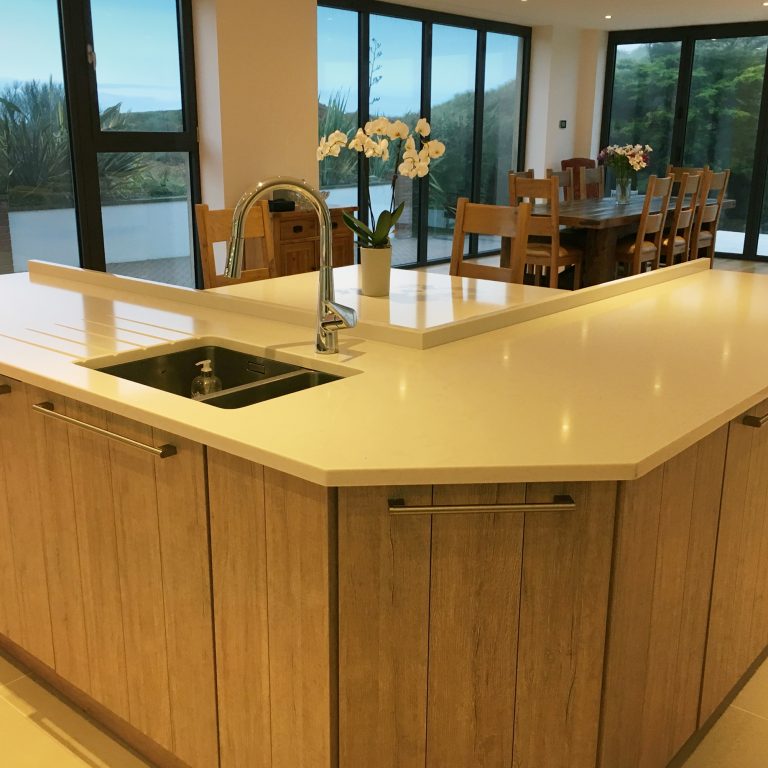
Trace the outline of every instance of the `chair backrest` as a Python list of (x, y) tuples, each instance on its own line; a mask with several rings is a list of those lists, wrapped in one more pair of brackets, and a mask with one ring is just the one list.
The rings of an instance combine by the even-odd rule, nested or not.
[[(512, 180), (518, 178), (527, 178), (531, 179), (534, 178), (534, 169), (529, 169), (525, 171), (508, 171), (508, 183), (510, 191), (512, 187)], [(510, 193), (510, 205), (514, 205), (514, 203)]]
[[(725, 195), (730, 174), (730, 169), (717, 172), (706, 170), (703, 175), (702, 183), (700, 187), (698, 199), (698, 206), (696, 210), (691, 238), (692, 248), (697, 248), (698, 239), (702, 229), (715, 233), (719, 224), (719, 219)], [(694, 253), (690, 257), (695, 258)]]
[(584, 168), (580, 169), (578, 193), (575, 199), (602, 199), (605, 195), (605, 167), (601, 165), (593, 168)]
[(701, 175), (705, 170), (709, 170), (709, 165), (705, 165), (702, 167), (696, 167), (676, 166), (669, 164), (667, 167), (666, 175), (673, 177), (674, 181), (680, 181), (684, 174), (692, 175), (696, 174)]
[[(695, 173), (691, 174), (683, 173), (677, 183), (673, 183), (674, 192), (676, 196), (675, 207), (668, 215), (669, 223), (667, 243), (665, 250), (667, 266), (673, 264), (676, 250), (682, 254), (682, 259), (686, 261), (689, 250), (702, 174)], [(683, 237), (684, 245), (681, 250), (677, 237)]]
[(573, 169), (569, 167), (561, 171), (554, 171), (550, 169), (545, 170), (547, 178), (557, 178), (558, 182), (558, 188), (562, 202), (568, 202), (574, 200), (574, 180)]
[(642, 243), (651, 240), (656, 247), (656, 254), (654, 262), (654, 268), (658, 268), (664, 227), (668, 212), (673, 180), (672, 176), (660, 177), (652, 175), (649, 180), (645, 195), (644, 204), (635, 241), (635, 252), (640, 255)]
[(588, 168), (594, 168), (598, 165), (594, 159), (583, 157), (574, 157), (561, 161), (561, 169), (564, 170), (571, 168), (573, 172), (574, 192), (578, 195), (580, 188), (581, 170)]
[(510, 179), (510, 199), (511, 205), (516, 206), (523, 202), (534, 205), (539, 201), (547, 206), (547, 212), (532, 215), (528, 234), (551, 238), (553, 251), (557, 251), (559, 247), (559, 190), (557, 178), (552, 177), (548, 179), (526, 179), (522, 178)]
[(244, 231), (247, 246), (250, 240), (261, 244), (262, 261), (267, 265), (255, 268), (246, 266), (242, 271), (240, 278), (229, 278), (222, 274), (217, 274), (213, 244), (220, 242), (228, 243), (231, 231), (234, 208), (212, 210), (205, 204), (195, 204), (195, 215), (200, 249), (204, 288), (211, 288), (264, 279), (277, 276), (271, 227), (267, 201), (258, 201), (251, 209), (246, 220)]
[[(459, 198), (457, 202), (456, 217), (449, 274), (457, 276), (522, 283), (530, 217), (530, 206), (526, 204), (516, 207), (470, 203), (467, 198)], [(500, 267), (464, 261), (465, 238), (466, 234), (495, 235), (512, 239), (510, 267)]]

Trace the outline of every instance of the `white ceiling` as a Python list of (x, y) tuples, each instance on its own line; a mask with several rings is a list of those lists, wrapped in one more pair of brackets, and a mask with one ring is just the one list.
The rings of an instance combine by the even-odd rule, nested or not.
[[(764, 0), (472, 0), (394, 0), (400, 4), (520, 24), (525, 26), (558, 25), (609, 30), (621, 30), (751, 21), (768, 21), (768, 6), (763, 5)], [(613, 16), (609, 21), (604, 18), (606, 14)]]

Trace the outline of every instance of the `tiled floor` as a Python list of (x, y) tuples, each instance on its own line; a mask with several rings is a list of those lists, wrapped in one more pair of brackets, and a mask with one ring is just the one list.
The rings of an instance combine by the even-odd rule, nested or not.
[(765, 768), (768, 764), (768, 662), (764, 662), (685, 763), (683, 768)]
[(0, 765), (4, 768), (147, 768), (148, 764), (139, 759), (95, 726), (78, 711), (68, 706), (22, 672), (0, 655)]
[[(88, 719), (37, 684), (0, 655), (0, 764), (5, 768), (148, 768), (148, 764), (136, 757), (93, 725)], [(768, 763), (768, 662), (765, 662), (681, 768), (765, 768)]]

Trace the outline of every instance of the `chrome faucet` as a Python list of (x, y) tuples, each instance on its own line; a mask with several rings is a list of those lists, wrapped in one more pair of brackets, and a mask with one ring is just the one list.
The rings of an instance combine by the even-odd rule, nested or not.
[(238, 202), (233, 215), (232, 230), (225, 271), (228, 277), (239, 277), (242, 269), (244, 224), (249, 211), (256, 202), (270, 192), (277, 190), (288, 190), (299, 194), (310, 202), (319, 219), (320, 231), (320, 263), (316, 331), (316, 352), (326, 354), (338, 353), (337, 330), (354, 327), (357, 323), (357, 315), (355, 310), (335, 302), (332, 265), (332, 228), (330, 214), (327, 204), (316, 189), (304, 181), (288, 177), (275, 177), (258, 183), (254, 188), (243, 195)]

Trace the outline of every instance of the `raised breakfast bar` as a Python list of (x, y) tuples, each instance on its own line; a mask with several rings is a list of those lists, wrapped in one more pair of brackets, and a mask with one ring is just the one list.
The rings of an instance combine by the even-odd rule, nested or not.
[[(768, 422), (767, 276), (710, 270), (693, 262), (573, 293), (395, 270), (388, 300), (359, 296), (357, 267), (336, 269), (337, 298), (359, 311), (359, 327), (340, 333), (338, 356), (315, 354), (312, 329), (316, 275), (301, 275), (201, 292), (40, 263), (0, 282), (0, 646), (157, 765), (202, 768), (599, 768), (661, 768), (679, 761), (766, 653), (768, 629)], [(340, 376), (339, 380), (239, 409), (221, 409), (104, 373), (98, 367), (205, 342)]]

